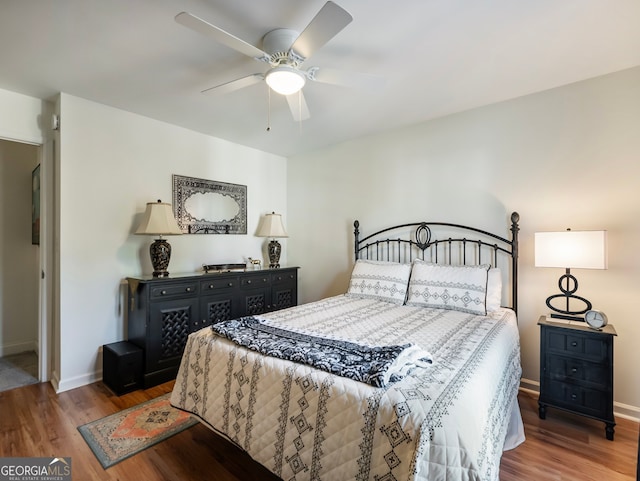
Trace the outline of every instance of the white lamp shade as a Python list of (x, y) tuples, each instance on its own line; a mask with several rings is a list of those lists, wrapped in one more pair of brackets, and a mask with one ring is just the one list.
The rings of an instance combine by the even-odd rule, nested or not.
[(272, 213), (270, 214), (266, 214), (258, 231), (256, 235), (261, 237), (278, 238), (276, 237), (284, 238), (288, 237), (283, 224), (281, 214)]
[(535, 267), (541, 267), (607, 269), (607, 231), (572, 231), (568, 230), (557, 232), (535, 232)]
[(175, 219), (170, 203), (162, 203), (159, 199), (156, 203), (147, 203), (145, 212), (142, 220), (135, 234), (160, 235), (177, 235), (182, 233)]
[(305, 84), (306, 80), (303, 74), (299, 71), (291, 67), (285, 66), (279, 66), (270, 70), (266, 73), (265, 80), (269, 87), (276, 92), (283, 95), (289, 95), (298, 92)]

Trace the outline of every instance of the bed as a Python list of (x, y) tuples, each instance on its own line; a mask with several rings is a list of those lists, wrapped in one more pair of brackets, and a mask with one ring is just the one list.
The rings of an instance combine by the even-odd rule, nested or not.
[(512, 213), (508, 237), (457, 224), (421, 222), (390, 227), (361, 238), (359, 222), (354, 222), (354, 267), (345, 294), (258, 316), (230, 321), (190, 334), (170, 400), (174, 406), (196, 415), (206, 425), (229, 439), (283, 480), (483, 480), (498, 480), (501, 454), (525, 441), (517, 398), (521, 373), (517, 310), (518, 213)]

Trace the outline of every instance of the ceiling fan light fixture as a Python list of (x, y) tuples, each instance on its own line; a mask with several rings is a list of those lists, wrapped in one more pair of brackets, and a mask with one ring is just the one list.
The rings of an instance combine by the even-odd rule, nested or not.
[(276, 92), (282, 95), (290, 95), (299, 91), (305, 85), (306, 79), (304, 74), (298, 70), (288, 66), (277, 66), (266, 73), (265, 80), (269, 87)]

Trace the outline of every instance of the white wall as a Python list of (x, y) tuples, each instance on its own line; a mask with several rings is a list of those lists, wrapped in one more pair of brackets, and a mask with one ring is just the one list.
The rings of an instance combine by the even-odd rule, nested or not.
[(31, 185), (32, 171), (38, 163), (38, 148), (32, 145), (0, 140), (0, 356), (4, 356), (37, 349), (38, 337), (38, 300), (39, 246), (31, 244)]
[[(101, 368), (100, 345), (126, 338), (122, 298), (125, 277), (152, 273), (148, 250), (152, 237), (133, 235), (147, 202), (172, 201), (172, 174), (182, 175), (246, 185), (248, 193), (248, 235), (187, 235), (171, 237), (172, 253), (169, 271), (175, 273), (200, 271), (203, 263), (242, 262), (246, 256), (265, 259), (262, 253), (265, 240), (253, 235), (263, 214), (273, 211), (281, 212), (286, 221), (286, 159), (61, 93), (59, 105), (61, 118), (59, 175), (60, 179), (60, 256), (59, 279), (60, 364), (54, 374), (60, 391), (91, 382), (99, 377)], [(286, 247), (281, 260), (286, 263)]]
[(353, 219), (359, 219), (363, 236), (384, 226), (402, 222), (446, 220), (507, 234), (509, 212), (518, 211), (521, 216), (519, 319), (525, 380), (539, 381), (539, 338), (538, 317), (548, 311), (544, 299), (557, 291), (557, 280), (563, 270), (533, 268), (533, 235), (535, 231), (574, 229), (605, 229), (609, 231), (609, 269), (605, 271), (573, 270), (580, 283), (579, 293), (607, 312), (618, 333), (615, 343), (615, 410), (640, 417), (640, 385), (638, 378), (640, 325), (635, 311), (640, 285), (640, 257), (637, 253), (640, 238), (640, 67), (436, 120), (395, 131), (353, 141), (289, 159), (288, 176), (289, 263), (303, 266), (300, 272), (300, 299), (302, 303), (345, 291), (353, 261)]

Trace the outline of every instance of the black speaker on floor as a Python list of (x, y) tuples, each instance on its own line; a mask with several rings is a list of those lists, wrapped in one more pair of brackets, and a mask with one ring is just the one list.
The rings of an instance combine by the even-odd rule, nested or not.
[(103, 345), (103, 382), (118, 395), (133, 391), (142, 388), (143, 366), (143, 350), (139, 347), (127, 341), (121, 341)]

